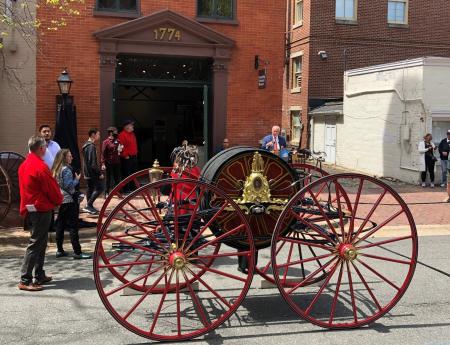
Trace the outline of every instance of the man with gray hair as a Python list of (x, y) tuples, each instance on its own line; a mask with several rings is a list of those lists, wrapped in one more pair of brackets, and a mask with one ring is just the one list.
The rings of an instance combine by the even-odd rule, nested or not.
[[(42, 285), (51, 281), (52, 277), (46, 275), (44, 269), (45, 254), (48, 238), (48, 232), (52, 215), (52, 210), (61, 204), (63, 200), (61, 192), (56, 180), (52, 177), (51, 173), (43, 158), (46, 152), (47, 147), (45, 139), (39, 136), (33, 136), (28, 140), (29, 153), (26, 159), (20, 166), (18, 171), (20, 194), (20, 214), (23, 216), (28, 216), (31, 226), (30, 241), (25, 253), (21, 273), (21, 278), (18, 289), (28, 291), (38, 291), (42, 290)], [(33, 269), (35, 281), (33, 284)]]
[(261, 147), (272, 152), (278, 152), (280, 151), (284, 148), (286, 148), (286, 141), (284, 137), (280, 136), (280, 127), (276, 125), (272, 127), (272, 133), (266, 136), (262, 139), (262, 142)]

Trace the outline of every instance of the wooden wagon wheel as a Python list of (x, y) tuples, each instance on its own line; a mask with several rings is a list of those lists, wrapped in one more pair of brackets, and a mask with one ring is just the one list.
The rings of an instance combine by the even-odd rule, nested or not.
[(0, 152), (0, 165), (4, 168), (8, 175), (10, 179), (11, 183), (11, 195), (12, 203), (18, 204), (20, 200), (20, 195), (18, 177), (18, 171), (19, 167), (25, 159), (22, 155), (14, 152), (4, 151), (6, 152)]
[[(146, 184), (150, 183), (149, 170), (151, 169), (144, 169), (129, 176), (123, 180), (110, 192), (105, 200), (99, 213), (99, 216), (97, 222), (97, 231), (99, 233), (106, 219), (112, 211), (114, 207), (111, 207), (111, 203), (115, 200), (115, 201), (123, 199), (122, 193), (121, 192), (124, 187), (130, 183), (134, 184), (137, 189)], [(124, 283), (128, 283), (129, 281), (126, 275), (119, 271), (117, 269), (114, 265), (110, 265), (109, 268), (112, 274)], [(159, 167), (163, 172), (162, 178), (169, 178), (172, 171), (172, 167)], [(142, 285), (136, 284), (131, 284), (129, 287), (138, 291), (142, 291), (144, 289)], [(189, 177), (194, 177), (188, 171), (184, 171), (184, 176)], [(106, 264), (109, 264), (107, 255), (102, 258)], [(122, 220), (121, 216), (116, 221), (121, 222)], [(122, 255), (124, 252), (118, 252), (117, 255)], [(136, 254), (134, 258), (138, 258), (140, 254)]]
[[(272, 239), (272, 264), (274, 271), (274, 276), (281, 294), (295, 312), (303, 318), (321, 327), (334, 328), (354, 328), (371, 323), (389, 311), (399, 300), (406, 290), (412, 278), (416, 266), (418, 245), (416, 229), (412, 215), (406, 204), (390, 186), (374, 178), (358, 174), (338, 174), (324, 177), (310, 184), (297, 193), (287, 205), (280, 217)], [(283, 227), (286, 217), (295, 217), (302, 226), (297, 236), (283, 234)], [(302, 279), (294, 286), (286, 286), (281, 282), (287, 269), (297, 273)], [(294, 260), (289, 253), (277, 250), (284, 243), (295, 243), (301, 250)], [(344, 195), (348, 196), (352, 204), (351, 213), (346, 213)], [(325, 279), (317, 284), (308, 284), (323, 275)], [(309, 252), (306, 248), (314, 248), (314, 253)], [(306, 213), (312, 216), (305, 220)]]
[[(251, 230), (240, 208), (222, 191), (212, 185), (195, 180), (183, 179), (168, 179), (142, 186), (122, 200), (107, 218), (99, 233), (94, 256), (94, 273), (96, 286), (103, 303), (112, 316), (127, 329), (146, 338), (163, 341), (179, 341), (199, 336), (211, 331), (228, 319), (240, 305), (251, 284), (255, 254)], [(212, 234), (210, 229), (219, 219), (233, 217), (234, 227), (221, 230), (220, 234)], [(239, 256), (246, 256), (251, 264), (248, 274), (241, 274), (234, 271)], [(120, 296), (121, 292), (133, 284), (142, 286), (142, 295)], [(249, 246), (245, 251), (238, 252), (225, 245), (239, 240), (248, 242)], [(126, 276), (127, 284), (117, 278), (111, 271), (112, 266)], [(209, 199), (209, 209), (204, 208), (203, 198)]]
[(7, 215), (11, 207), (12, 200), (11, 189), (11, 182), (9, 177), (5, 169), (0, 165), (0, 221), (2, 221)]

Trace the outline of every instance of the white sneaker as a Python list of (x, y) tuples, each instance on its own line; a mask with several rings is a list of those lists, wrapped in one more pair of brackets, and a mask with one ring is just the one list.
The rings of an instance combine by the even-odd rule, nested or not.
[(442, 187), (446, 187), (446, 184), (443, 183), (439, 186)]
[(424, 181), (421, 185), (422, 187), (426, 187), (426, 183)]
[(435, 187), (434, 183), (431, 183), (430, 186), (430, 188), (434, 188)]

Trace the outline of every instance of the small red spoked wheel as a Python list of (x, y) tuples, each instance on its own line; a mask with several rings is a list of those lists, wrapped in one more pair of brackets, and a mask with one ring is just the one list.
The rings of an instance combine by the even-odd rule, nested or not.
[[(359, 327), (371, 323), (386, 313), (398, 302), (405, 292), (413, 276), (417, 260), (417, 234), (413, 217), (406, 204), (390, 186), (374, 178), (358, 174), (338, 174), (324, 177), (308, 185), (295, 195), (287, 205), (280, 217), (272, 239), (272, 264), (275, 279), (282, 296), (299, 316), (321, 327), (340, 329)], [(283, 233), (283, 223), (287, 217), (295, 217), (298, 222), (298, 230), (288, 234)], [(291, 272), (297, 272), (301, 279), (295, 286), (286, 286), (282, 282), (287, 269)], [(314, 248), (314, 254), (305, 249), (295, 257), (286, 250), (278, 250), (282, 244), (289, 248), (290, 242), (301, 248)], [(351, 202), (351, 208), (349, 213), (344, 196)], [(292, 236), (296, 232), (307, 237)], [(318, 284), (310, 284), (313, 280)]]
[[(290, 167), (296, 171), (300, 182), (300, 186), (305, 186), (322, 177), (329, 175), (326, 171), (314, 165), (303, 163), (290, 163)], [(270, 247), (259, 252), (258, 259), (258, 264), (255, 270), (261, 277), (275, 285), (275, 280), (272, 273), (270, 254)], [(297, 282), (298, 278), (293, 280), (286, 275), (285, 276), (281, 283), (290, 286), (294, 286)], [(293, 243), (289, 243), (288, 251), (297, 253), (302, 249)], [(306, 239), (309, 235), (303, 234), (295, 233), (291, 235)], [(308, 248), (307, 251), (314, 251), (314, 248)], [(282, 247), (276, 250), (282, 250), (284, 246), (283, 244)], [(316, 278), (319, 280), (323, 278), (323, 276)], [(311, 285), (315, 280), (310, 282)], [(310, 215), (304, 215), (307, 217)]]
[[(197, 337), (213, 330), (230, 317), (243, 300), (251, 284), (255, 254), (252, 233), (242, 211), (227, 195), (212, 185), (195, 180), (183, 179), (168, 179), (143, 186), (123, 199), (107, 218), (99, 233), (94, 258), (94, 274), (96, 286), (103, 303), (112, 316), (127, 329), (146, 338), (163, 341), (178, 341)], [(246, 256), (251, 266), (247, 275), (236, 271), (239, 256)], [(248, 243), (248, 248), (238, 252), (225, 244), (237, 241)], [(143, 293), (124, 297), (121, 292), (132, 286), (138, 286)], [(220, 230), (220, 224), (225, 218), (227, 227)], [(125, 279), (117, 278), (117, 272)], [(216, 232), (210, 231), (213, 226)]]
[(0, 221), (4, 219), (7, 215), (11, 207), (12, 201), (11, 181), (5, 169), (0, 165)]

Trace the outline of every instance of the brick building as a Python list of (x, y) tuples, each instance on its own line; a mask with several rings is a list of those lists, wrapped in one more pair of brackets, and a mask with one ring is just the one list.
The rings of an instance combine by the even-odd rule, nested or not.
[(283, 100), (283, 127), (291, 129), (291, 140), (296, 143), (301, 138), (302, 144), (307, 146), (309, 134), (309, 110), (330, 101), (342, 100), (344, 70), (352, 69), (424, 56), (439, 56), (450, 57), (450, 23), (447, 19), (450, 15), (450, 2), (443, 0), (428, 1), (424, 0), (415, 1), (407, 0), (374, 0), (370, 1), (354, 0), (290, 0), (287, 9), (287, 36), (286, 63)]
[[(168, 0), (150, 1), (128, 0), (87, 0), (74, 8), (80, 10), (80, 15), (67, 18), (67, 27), (59, 28), (57, 33), (46, 33), (40, 47), (42, 54), (37, 55), (37, 123), (54, 123), (58, 89), (55, 80), (65, 66), (74, 82), (71, 90), (77, 110), (79, 143), (85, 140), (88, 127), (100, 127), (104, 136), (106, 127), (113, 125), (120, 126), (125, 119), (131, 118), (135, 120), (141, 154), (140, 161), (146, 164), (159, 157), (165, 164), (171, 149), (185, 138), (196, 144), (206, 141), (209, 146), (201, 148), (205, 158), (207, 149), (211, 155), (219, 146), (226, 135), (232, 144), (257, 145), (259, 139), (270, 131), (272, 124), (281, 122), (284, 58), (286, 2), (282, 1), (273, 2), (225, 0)], [(52, 20), (52, 13), (40, 8), (37, 15), (44, 22)], [(265, 68), (266, 88), (259, 88), (259, 72)], [(255, 69), (255, 56), (259, 56), (260, 66)]]

